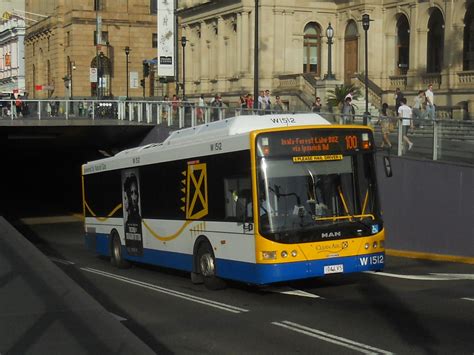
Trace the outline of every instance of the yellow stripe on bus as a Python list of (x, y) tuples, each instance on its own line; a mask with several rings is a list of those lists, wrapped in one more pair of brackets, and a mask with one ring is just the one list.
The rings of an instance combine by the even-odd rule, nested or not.
[(93, 217), (100, 221), (105, 221), (107, 220), (114, 215), (116, 211), (122, 208), (122, 204), (117, 205), (107, 216), (108, 217), (96, 217), (98, 216), (94, 213), (85, 200), (84, 199), (84, 204)]
[(161, 236), (151, 229), (151, 228), (143, 219), (142, 222), (143, 224), (150, 233), (152, 236), (161, 241), (169, 241), (174, 239), (178, 237), (186, 227), (194, 221), (187, 221), (179, 228), (177, 232), (171, 235), (167, 236)]

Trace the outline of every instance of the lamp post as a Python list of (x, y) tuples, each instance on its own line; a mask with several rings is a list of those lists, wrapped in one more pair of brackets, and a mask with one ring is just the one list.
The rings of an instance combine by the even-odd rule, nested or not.
[(185, 99), (185, 93), (186, 95), (185, 88), (185, 50), (186, 44), (188, 40), (187, 40), (186, 36), (182, 36), (181, 39), (181, 43), (183, 50), (183, 54), (182, 73), (182, 82), (183, 98), (183, 102)]
[(365, 110), (363, 118), (363, 124), (367, 126), (368, 120), (368, 118), (370, 115), (368, 108), (368, 32), (370, 25), (370, 17), (367, 13), (362, 16), (362, 22), (363, 28), (365, 32)]
[(254, 46), (254, 109), (258, 109), (259, 82), (259, 25), (259, 5), (258, 0), (255, 0), (255, 23)]
[(332, 72), (332, 47), (334, 34), (334, 30), (331, 25), (331, 23), (330, 22), (326, 30), (326, 34), (328, 41), (328, 71), (325, 77), (326, 80), (336, 80), (335, 76)]
[(126, 59), (126, 100), (128, 100), (129, 94), (129, 65), (128, 67), (129, 61), (129, 55), (131, 50), (129, 46), (126, 46), (124, 50), (125, 51)]

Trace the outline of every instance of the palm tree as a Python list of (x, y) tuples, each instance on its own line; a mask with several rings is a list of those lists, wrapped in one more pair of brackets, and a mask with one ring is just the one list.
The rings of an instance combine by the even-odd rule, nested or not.
[(333, 90), (328, 90), (328, 95), (327, 104), (332, 107), (337, 107), (341, 108), (345, 100), (346, 96), (350, 93), (352, 93), (352, 98), (356, 100), (361, 93), (359, 88), (352, 84), (348, 85), (339, 85)]

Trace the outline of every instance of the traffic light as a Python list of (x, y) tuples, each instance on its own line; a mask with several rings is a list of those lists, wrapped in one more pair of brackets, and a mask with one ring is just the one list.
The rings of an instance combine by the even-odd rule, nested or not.
[(141, 87), (143, 87), (144, 89), (145, 85), (145, 79), (141, 79), (140, 82)]
[(143, 61), (143, 77), (145, 78), (149, 76), (149, 63), (145, 61)]

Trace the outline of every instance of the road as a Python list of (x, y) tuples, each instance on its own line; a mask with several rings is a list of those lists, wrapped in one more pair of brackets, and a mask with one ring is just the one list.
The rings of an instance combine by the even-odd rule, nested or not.
[(223, 291), (209, 291), (201, 285), (192, 285), (187, 274), (138, 264), (124, 271), (113, 268), (107, 259), (96, 257), (83, 247), (83, 224), (71, 217), (24, 220), (24, 230), (43, 252), (120, 321), (156, 352), (162, 354), (178, 353), (235, 354), (249, 353), (262, 354), (318, 353), (345, 354), (359, 353), (470, 354), (474, 353), (474, 265), (415, 260), (388, 256), (385, 272), (330, 276), (324, 279), (315, 279), (261, 288), (232, 283)]

